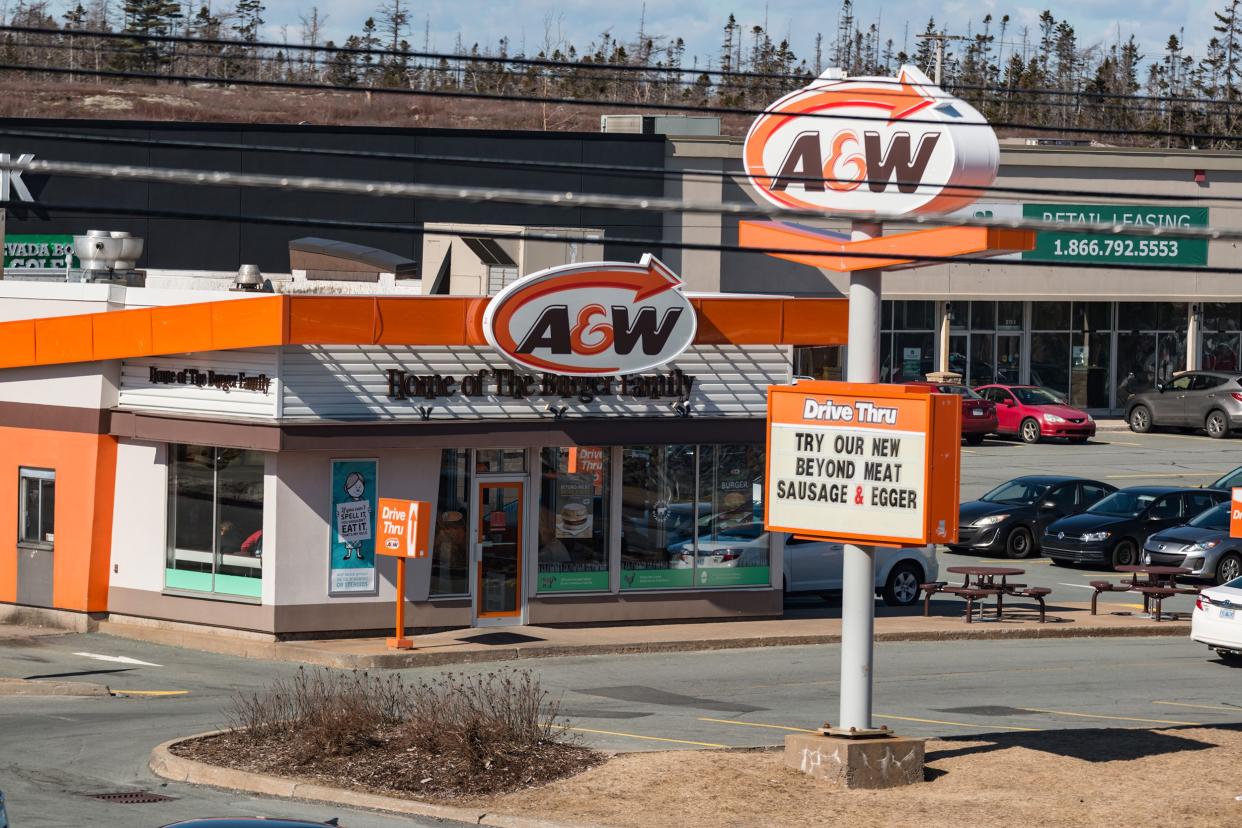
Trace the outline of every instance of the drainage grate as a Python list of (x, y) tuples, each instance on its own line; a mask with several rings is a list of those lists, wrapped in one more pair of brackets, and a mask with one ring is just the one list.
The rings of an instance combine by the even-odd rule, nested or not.
[(171, 801), (175, 798), (144, 791), (125, 791), (121, 792), (111, 792), (92, 794), (87, 794), (90, 798), (118, 804), (147, 804)]

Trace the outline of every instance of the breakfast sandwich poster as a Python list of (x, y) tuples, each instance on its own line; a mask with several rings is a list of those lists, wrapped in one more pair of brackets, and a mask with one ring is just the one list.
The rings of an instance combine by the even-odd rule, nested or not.
[(592, 537), (594, 513), (593, 504), (595, 488), (593, 474), (560, 474), (557, 479), (556, 492), (556, 536), (562, 539), (587, 538)]

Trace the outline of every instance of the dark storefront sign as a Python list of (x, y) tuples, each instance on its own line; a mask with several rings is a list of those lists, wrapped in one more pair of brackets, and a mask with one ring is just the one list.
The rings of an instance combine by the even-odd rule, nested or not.
[[(1207, 266), (1208, 239), (1173, 238), (1045, 231), (1037, 233), (1035, 249), (1022, 254), (1023, 259), (1054, 262), (1098, 262), (1116, 264), (1161, 264), (1185, 266)], [(1023, 219), (1072, 224), (1112, 224), (1168, 229), (1208, 226), (1208, 208), (1180, 207), (1156, 207), (1137, 205), (1062, 204), (1022, 204)]]

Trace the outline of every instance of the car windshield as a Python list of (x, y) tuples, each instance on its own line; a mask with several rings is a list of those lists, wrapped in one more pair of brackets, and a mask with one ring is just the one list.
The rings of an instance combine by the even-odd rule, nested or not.
[(1022, 505), (1028, 505), (1041, 498), (1050, 487), (1051, 483), (1029, 481), (1019, 479), (1006, 482), (984, 495), (980, 499), (987, 502)]
[(1133, 517), (1141, 514), (1157, 496), (1150, 494), (1138, 494), (1130, 492), (1118, 491), (1103, 499), (1086, 511), (1091, 514), (1124, 517)]
[(1238, 486), (1242, 486), (1242, 466), (1228, 473), (1210, 484), (1209, 488), (1215, 488), (1226, 489)]
[(1189, 521), (1189, 526), (1216, 531), (1228, 531), (1230, 522), (1230, 504), (1226, 502), (1201, 513)]
[(936, 391), (940, 393), (953, 394), (961, 396), (970, 399), (983, 399), (974, 390), (966, 386), (954, 385), (941, 385), (936, 387)]
[(1057, 396), (1050, 392), (1042, 388), (1015, 388), (1010, 389), (1022, 404), (1027, 405), (1039, 406), (1044, 405), (1055, 405), (1062, 404), (1062, 400)]

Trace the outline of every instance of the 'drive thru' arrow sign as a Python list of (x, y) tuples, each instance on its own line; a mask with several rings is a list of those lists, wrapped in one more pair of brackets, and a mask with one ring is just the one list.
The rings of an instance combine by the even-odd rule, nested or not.
[(534, 273), (508, 286), (490, 301), (483, 318), (484, 333), (489, 343), (513, 362), (548, 373), (576, 376), (604, 376), (635, 373), (665, 364), (680, 354), (692, 343), (697, 329), (695, 309), (681, 292), (682, 279), (655, 257), (646, 253), (639, 262), (596, 262), (561, 266)]

